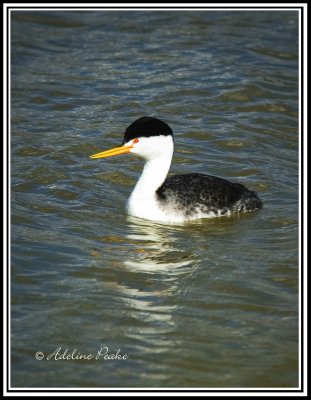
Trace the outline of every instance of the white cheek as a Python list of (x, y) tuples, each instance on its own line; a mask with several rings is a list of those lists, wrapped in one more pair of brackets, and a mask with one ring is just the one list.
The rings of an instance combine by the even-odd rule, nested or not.
[(137, 154), (141, 153), (140, 152), (140, 148), (139, 150), (138, 144), (134, 144), (134, 148), (133, 146), (130, 150), (130, 153)]
[(173, 139), (169, 136), (159, 136), (155, 137), (145, 138), (140, 138), (136, 144), (133, 140), (129, 143), (134, 145), (130, 152), (137, 155), (147, 159), (157, 158), (162, 156), (164, 150), (171, 152), (173, 151)]

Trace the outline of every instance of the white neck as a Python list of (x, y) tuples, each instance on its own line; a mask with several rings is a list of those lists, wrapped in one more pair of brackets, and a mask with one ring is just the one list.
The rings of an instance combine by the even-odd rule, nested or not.
[(155, 159), (147, 161), (145, 165), (142, 173), (132, 193), (132, 195), (144, 198), (147, 198), (155, 195), (156, 190), (161, 186), (165, 179), (168, 173), (170, 166), (172, 158), (170, 154), (169, 156), (165, 156)]
[(142, 173), (127, 203), (127, 210), (130, 215), (141, 217), (150, 217), (150, 214), (155, 212), (158, 207), (157, 204), (156, 191), (162, 184), (165, 180), (170, 167), (173, 153), (173, 141), (171, 140), (164, 144), (165, 151), (163, 153), (163, 142), (162, 145), (162, 153), (155, 153), (154, 157), (148, 157), (145, 165)]

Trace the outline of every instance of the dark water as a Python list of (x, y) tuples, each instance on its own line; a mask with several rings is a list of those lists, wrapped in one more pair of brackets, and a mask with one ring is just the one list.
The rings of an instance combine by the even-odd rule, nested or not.
[[(165, 388), (297, 387), (298, 383), (298, 12), (291, 11), (13, 11), (11, 23), (11, 355), (11, 382), (14, 387)], [(142, 167), (141, 161), (130, 155), (97, 162), (88, 158), (89, 154), (121, 144), (124, 128), (141, 115), (152, 115), (169, 122), (175, 134), (176, 149), (171, 173), (195, 172), (208, 173), (242, 183), (258, 193), (265, 205), (261, 211), (240, 217), (206, 220), (179, 226), (168, 226), (128, 218), (124, 212), (125, 202)], [(126, 359), (105, 359), (103, 355), (118, 353)]]

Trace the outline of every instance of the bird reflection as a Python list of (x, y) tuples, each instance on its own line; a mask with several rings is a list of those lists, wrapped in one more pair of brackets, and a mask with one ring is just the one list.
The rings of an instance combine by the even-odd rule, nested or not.
[(125, 267), (134, 271), (147, 272), (153, 274), (163, 272), (167, 277), (171, 277), (177, 274), (182, 274), (191, 271), (194, 264), (195, 258), (194, 254), (186, 250), (182, 249), (178, 245), (178, 235), (179, 229), (176, 227), (170, 227), (159, 224), (152, 223), (133, 217), (128, 217), (128, 222), (129, 232), (127, 236), (128, 241), (135, 245), (135, 249), (123, 263)]
[[(186, 299), (189, 288), (189, 279), (195, 272), (200, 264), (198, 257), (192, 249), (184, 244), (185, 237), (184, 227), (163, 225), (128, 216), (127, 223), (120, 234), (116, 229), (113, 235), (101, 237), (101, 243), (104, 243), (104, 247), (97, 247), (97, 253), (92, 255), (97, 267), (95, 267), (97, 277), (100, 281), (101, 291), (106, 297), (106, 304), (113, 304), (115, 318), (118, 322), (117, 327), (122, 326), (122, 339), (133, 346), (132, 352), (143, 357), (158, 354), (171, 353), (177, 344), (178, 340), (180, 305), (179, 299)], [(115, 333), (119, 335), (118, 328)]]

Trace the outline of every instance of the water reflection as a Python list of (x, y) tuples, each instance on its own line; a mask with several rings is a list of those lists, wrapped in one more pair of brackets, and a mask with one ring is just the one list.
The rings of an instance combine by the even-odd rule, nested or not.
[(128, 218), (126, 241), (117, 245), (124, 247), (122, 252), (124, 257), (117, 271), (118, 275), (117, 281), (113, 281), (113, 296), (124, 304), (119, 309), (125, 310), (127, 322), (124, 326), (123, 339), (127, 344), (132, 343), (134, 353), (138, 356), (144, 358), (149, 355), (161, 354), (170, 351), (177, 344), (175, 335), (178, 328), (176, 317), (176, 310), (179, 306), (176, 301), (176, 296), (185, 290), (187, 278), (197, 267), (196, 256), (189, 251), (182, 248), (180, 235), (182, 230), (132, 218)]
[(128, 217), (128, 224), (129, 232), (126, 236), (132, 244), (135, 245), (135, 255), (124, 261), (124, 266), (133, 271), (137, 271), (149, 273), (164, 273), (169, 276), (182, 274), (193, 269), (195, 258), (194, 254), (186, 250), (181, 248), (179, 241), (178, 233), (180, 229), (138, 219), (132, 217)]

